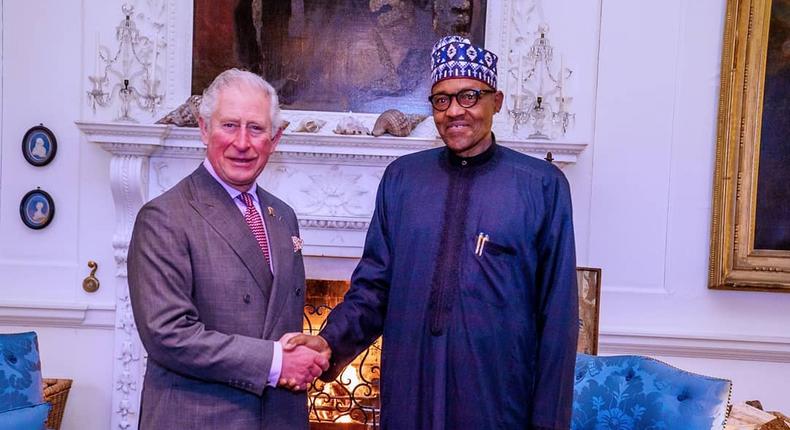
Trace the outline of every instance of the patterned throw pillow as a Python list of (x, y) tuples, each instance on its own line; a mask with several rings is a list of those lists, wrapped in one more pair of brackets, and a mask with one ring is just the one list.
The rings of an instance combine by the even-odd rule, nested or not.
[(38, 350), (37, 337), (34, 332), (12, 334), (0, 334), (0, 412), (39, 404), (43, 402), (43, 394), (41, 380), (40, 360)]

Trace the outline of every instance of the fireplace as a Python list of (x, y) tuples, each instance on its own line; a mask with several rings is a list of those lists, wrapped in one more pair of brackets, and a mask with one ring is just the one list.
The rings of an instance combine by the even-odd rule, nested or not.
[[(308, 410), (311, 429), (316, 430), (342, 429), (347, 430), (378, 429), (380, 405), (379, 394), (381, 347), (381, 337), (374, 344), (361, 354), (331, 383), (325, 383), (317, 379), (308, 390)], [(327, 315), (342, 299), (349, 286), (348, 281), (308, 280), (304, 318), (304, 333), (317, 334), (325, 323)]]

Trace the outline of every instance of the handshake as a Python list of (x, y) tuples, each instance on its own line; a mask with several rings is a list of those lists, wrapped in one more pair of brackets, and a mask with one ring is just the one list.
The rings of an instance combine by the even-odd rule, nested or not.
[(307, 389), (312, 381), (328, 368), (331, 355), (331, 349), (326, 341), (321, 336), (298, 333), (287, 333), (279, 339), (283, 349), (281, 373), (278, 386), (295, 391), (302, 391)]

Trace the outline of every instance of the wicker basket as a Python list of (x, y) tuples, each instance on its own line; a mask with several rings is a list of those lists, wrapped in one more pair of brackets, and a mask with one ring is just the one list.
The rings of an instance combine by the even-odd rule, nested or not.
[(60, 428), (68, 396), (72, 383), (72, 379), (49, 379), (45, 378), (43, 381), (43, 386), (44, 400), (51, 404), (51, 409), (48, 415), (46, 425), (46, 429), (57, 430)]

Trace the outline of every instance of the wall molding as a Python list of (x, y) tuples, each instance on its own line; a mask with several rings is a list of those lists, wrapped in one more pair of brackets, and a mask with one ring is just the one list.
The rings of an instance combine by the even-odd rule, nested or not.
[(601, 292), (604, 294), (639, 294), (657, 296), (655, 295), (666, 296), (671, 294), (669, 290), (664, 286), (645, 286), (623, 285), (607, 285), (605, 290)]
[[(601, 329), (599, 341), (600, 350), (604, 355), (619, 354), (634, 354), (654, 356), (665, 356), (708, 359), (790, 363), (790, 337), (767, 337), (743, 335), (722, 335), (710, 333), (706, 334), (685, 332), (655, 332), (620, 329)], [(115, 329), (116, 309), (112, 304), (100, 305), (72, 302), (46, 303), (35, 303), (4, 301), (0, 304), (0, 325), (37, 326), (63, 328), (82, 328)]]
[(721, 335), (709, 333), (674, 332), (654, 332), (616, 329), (601, 329), (599, 336), (599, 349), (603, 355), (624, 354), (631, 354), (655, 356), (666, 356), (706, 359), (751, 361), (783, 363), (790, 363), (790, 337), (774, 337), (743, 335)]
[(24, 302), (2, 301), (0, 305), (0, 324), (9, 325), (58, 327), (65, 328), (95, 328), (113, 330), (115, 325), (115, 306), (111, 304), (101, 305), (71, 302), (53, 303), (43, 303), (39, 302), (33, 303)]

